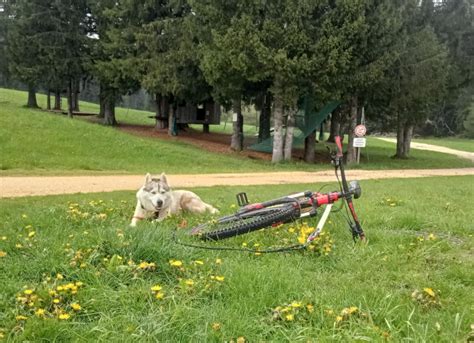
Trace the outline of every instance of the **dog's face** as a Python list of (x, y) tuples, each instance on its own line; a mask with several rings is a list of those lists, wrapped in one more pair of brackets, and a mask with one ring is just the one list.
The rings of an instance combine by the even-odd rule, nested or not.
[(137, 192), (137, 198), (141, 205), (146, 211), (155, 212), (159, 212), (163, 208), (168, 207), (171, 200), (170, 192), (170, 188), (167, 181), (166, 175), (162, 173), (159, 178), (154, 178), (149, 174), (146, 175), (145, 182), (144, 186)]

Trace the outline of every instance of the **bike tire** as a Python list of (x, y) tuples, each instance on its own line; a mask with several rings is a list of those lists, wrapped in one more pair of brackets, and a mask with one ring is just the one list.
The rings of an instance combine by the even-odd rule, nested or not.
[[(191, 235), (196, 236), (203, 240), (219, 240), (228, 238), (265, 228), (279, 223), (283, 223), (295, 220), (300, 217), (300, 209), (292, 204), (285, 204), (279, 206), (253, 211), (242, 214), (237, 214), (220, 218), (215, 224), (207, 223), (202, 224), (191, 229)], [(205, 230), (212, 228), (210, 232)]]

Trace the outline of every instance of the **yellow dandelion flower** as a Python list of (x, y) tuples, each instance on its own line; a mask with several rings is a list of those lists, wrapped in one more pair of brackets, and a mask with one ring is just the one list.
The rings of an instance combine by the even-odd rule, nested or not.
[(220, 282), (223, 282), (225, 278), (224, 276), (216, 276), (215, 279)]
[(70, 314), (66, 313), (60, 313), (58, 317), (61, 320), (67, 320), (71, 317)]
[(245, 343), (246, 341), (245, 337), (241, 336), (237, 338), (236, 343)]
[(54, 300), (53, 298), (53, 303), (56, 304), (60, 303), (60, 299), (56, 298)]
[(176, 267), (181, 267), (183, 265), (182, 261), (176, 260), (170, 260), (169, 263), (171, 266)]
[(80, 304), (76, 303), (72, 303), (71, 306), (72, 309), (76, 311), (82, 310), (80, 309), (82, 308)]
[(156, 299), (162, 300), (164, 297), (164, 293), (162, 292), (157, 292), (155, 296)]
[(430, 241), (431, 240), (436, 240), (437, 237), (432, 233), (430, 233), (428, 237)]
[(25, 320), (29, 319), (25, 316), (21, 315), (18, 315), (15, 317), (17, 321)]
[(151, 287), (151, 289), (153, 292), (157, 292), (161, 290), (163, 288), (159, 285), (154, 285), (156, 286)]
[(314, 306), (311, 304), (307, 304), (306, 307), (307, 311), (310, 313), (314, 312)]
[(242, 247), (246, 247), (249, 245), (245, 242), (243, 242), (242, 245)]
[(343, 319), (343, 317), (339, 315), (337, 316), (336, 317), (336, 322), (338, 323), (342, 321)]
[(217, 331), (221, 329), (221, 324), (217, 322), (213, 322), (211, 326), (214, 331)]
[(302, 307), (302, 304), (303, 303), (294, 301), (289, 305), (294, 308), (298, 308)]
[(196, 260), (193, 262), (197, 265), (204, 265), (204, 262), (200, 260)]
[(429, 295), (429, 296), (434, 297), (435, 297), (435, 292), (430, 288), (424, 288), (423, 291)]
[(2, 236), (1, 239), (2, 240), (4, 241), (7, 240), (7, 236)]
[(30, 238), (34, 236), (35, 236), (36, 232), (34, 231), (32, 231), (28, 233), (28, 237), (30, 237)]
[(4, 257), (8, 254), (6, 252), (0, 250), (0, 258)]
[(64, 276), (60, 273), (59, 272), (56, 276), (56, 279), (60, 280), (64, 279)]
[(65, 287), (63, 286), (57, 286), (56, 290), (57, 288), (57, 292), (58, 290), (59, 292), (65, 290)]
[(26, 289), (25, 291), (24, 289), (24, 294), (29, 295), (31, 295), (33, 292), (34, 291), (30, 289)]
[(79, 281), (77, 282), (75, 282), (75, 286), (79, 287), (83, 286), (83, 282)]
[(187, 279), (186, 281), (185, 279), (185, 283), (187, 286), (191, 286), (190, 287), (194, 285), (194, 281), (191, 279)]
[(260, 252), (255, 252), (255, 256), (259, 256), (263, 254)]
[(351, 314), (356, 313), (358, 311), (358, 307), (352, 306), (351, 306), (348, 311), (350, 315)]
[(219, 258), (215, 260), (215, 263), (219, 265), (222, 264), (222, 259)]
[(285, 316), (285, 320), (288, 321), (293, 321), (294, 319), (294, 314), (288, 314)]
[(39, 317), (44, 316), (46, 311), (43, 309), (38, 309), (35, 311), (35, 315)]
[(15, 247), (19, 249), (23, 247), (22, 244), (18, 243), (14, 245), (16, 246)]
[(25, 218), (26, 220), (27, 216), (26, 214), (22, 214), (22, 216), (21, 216), (24, 220)]
[(296, 230), (292, 227), (291, 226), (288, 230), (289, 233), (294, 233), (295, 231)]

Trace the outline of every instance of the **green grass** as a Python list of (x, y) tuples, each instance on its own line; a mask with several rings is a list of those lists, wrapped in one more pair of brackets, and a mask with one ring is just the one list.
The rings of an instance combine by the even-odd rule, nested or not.
[[(0, 89), (0, 144), (1, 148), (0, 173), (4, 175), (58, 174), (137, 173), (166, 171), (170, 173), (199, 173), (261, 171), (270, 171), (282, 169), (310, 168), (302, 163), (284, 164), (276, 167), (269, 163), (247, 159), (238, 155), (219, 155), (210, 153), (188, 144), (178, 141), (166, 141), (141, 138), (126, 134), (113, 128), (96, 125), (77, 119), (70, 120), (66, 116), (48, 113), (40, 110), (27, 109), (20, 106), (26, 93)], [(83, 111), (88, 110), (84, 104)]]
[[(251, 253), (194, 249), (173, 243), (171, 230), (185, 220), (191, 225), (199, 220), (196, 216), (183, 215), (158, 224), (144, 222), (132, 230), (128, 225), (134, 206), (134, 192), (123, 192), (9, 199), (0, 200), (0, 282), (0, 334), (8, 341), (200, 341), (223, 342), (243, 337), (250, 342), (273, 341), (385, 341), (445, 342), (466, 341), (474, 321), (473, 308), (472, 206), (471, 195), (465, 188), (474, 182), (473, 176), (373, 181), (362, 181), (363, 196), (355, 202), (369, 241), (368, 245), (353, 244), (342, 218), (335, 214), (326, 228), (334, 244), (326, 257), (311, 251), (256, 255)], [(205, 200), (219, 206), (223, 214), (232, 212), (233, 193), (246, 190), (251, 200), (261, 200), (299, 190), (316, 188), (320, 185), (198, 188), (194, 190)], [(269, 231), (258, 232), (207, 245), (237, 247), (245, 243), (250, 247), (260, 244), (261, 248), (295, 243), (297, 234), (288, 225)], [(74, 282), (83, 282), (76, 294), (59, 290), (59, 295), (49, 295), (48, 290)], [(150, 288), (158, 284), (162, 287), (163, 299), (156, 299)], [(155, 268), (139, 269), (139, 263), (155, 263)], [(183, 262), (183, 269), (169, 265), (172, 259)], [(66, 320), (57, 319), (61, 310), (72, 315)], [(33, 313), (40, 308), (46, 310), (44, 319)], [(293, 302), (295, 307), (287, 313), (280, 310)], [(284, 320), (291, 311), (297, 312), (292, 321)], [(80, 311), (71, 310), (71, 303), (81, 304)], [(351, 316), (340, 312), (357, 306)], [(312, 313), (304, 307), (309, 304), (315, 307)], [(25, 290), (33, 290), (32, 295), (25, 295)], [(203, 265), (195, 265), (194, 260), (202, 261)], [(54, 298), (60, 299), (58, 304), (51, 303)], [(182, 241), (192, 242), (180, 234)], [(33, 299), (38, 294), (43, 301)]]
[(437, 145), (446, 147), (458, 150), (470, 152), (474, 152), (474, 139), (464, 138), (449, 137), (445, 137), (439, 138), (432, 137), (430, 138), (419, 138), (412, 140), (415, 142)]
[[(309, 171), (328, 168), (327, 159), (317, 164), (310, 165), (299, 161), (274, 165), (267, 161), (260, 161), (247, 158), (238, 154), (217, 154), (211, 153), (179, 140), (179, 136), (172, 141), (138, 137), (124, 133), (114, 128), (92, 124), (81, 118), (71, 120), (65, 116), (22, 107), (26, 99), (26, 93), (12, 90), (0, 89), (0, 175), (50, 175), (79, 174), (130, 174), (150, 172), (186, 173), (241, 172), (305, 170)], [(442, 168), (469, 167), (474, 164), (467, 160), (444, 154), (413, 150), (411, 158), (407, 160), (395, 160), (390, 157), (394, 154), (393, 144), (369, 139), (368, 147), (362, 151), (361, 164), (355, 168), (373, 169)], [(147, 112), (118, 108), (117, 113), (118, 120), (126, 123), (142, 124), (150, 119), (146, 118)], [(97, 104), (81, 103), (82, 111), (97, 111)], [(327, 156), (326, 150), (323, 144), (319, 144), (317, 149)], [(39, 96), (39, 104), (44, 106), (45, 96)], [(246, 127), (251, 131), (255, 128)]]

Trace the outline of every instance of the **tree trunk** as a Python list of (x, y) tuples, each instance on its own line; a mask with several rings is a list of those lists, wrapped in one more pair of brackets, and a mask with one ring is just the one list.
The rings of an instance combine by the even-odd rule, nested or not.
[(289, 161), (291, 161), (292, 157), (293, 139), (294, 133), (295, 119), (296, 109), (291, 107), (288, 111), (287, 122), (284, 147), (284, 160)]
[(413, 135), (414, 125), (408, 123), (408, 122), (405, 124), (404, 131), (404, 141), (403, 143), (404, 147), (404, 151), (407, 158), (409, 157), (410, 150), (412, 137)]
[(272, 100), (271, 93), (267, 92), (264, 98), (262, 107), (259, 120), (259, 125), (258, 142), (262, 142), (262, 141), (267, 139), (271, 136), (270, 132), (271, 122), (271, 104)]
[(36, 90), (34, 86), (29, 86), (28, 89), (28, 96), (27, 107), (30, 108), (37, 108), (39, 107), (37, 103), (36, 94)]
[(51, 110), (51, 92), (48, 88), (47, 93), (47, 110)]
[(283, 161), (283, 105), (282, 100), (279, 96), (275, 96), (273, 107), (274, 129), (273, 141), (272, 162), (277, 163)]
[(167, 119), (164, 118), (168, 118), (169, 108), (167, 98), (162, 96), (162, 95), (158, 93), (155, 95), (156, 107), (156, 118), (155, 129), (159, 130), (167, 128)]
[(405, 154), (404, 153), (404, 144), (403, 146), (404, 138), (404, 127), (400, 114), (398, 114), (397, 117), (397, 136), (396, 155), (393, 157), (400, 158), (406, 158)]
[(168, 134), (171, 136), (176, 136), (177, 134), (176, 112), (177, 108), (177, 104), (175, 103), (173, 103), (171, 111), (169, 111), (168, 124)]
[(203, 133), (208, 133), (210, 132), (209, 125), (210, 124), (203, 124)]
[(103, 84), (101, 83), (99, 86), (99, 112), (98, 117), (100, 118), (104, 118), (105, 116), (106, 98), (105, 93), (105, 89)]
[(104, 90), (104, 113), (103, 124), (109, 126), (115, 126), (117, 123), (115, 116), (115, 91), (111, 89), (107, 89), (109, 90)]
[(357, 124), (358, 106), (358, 99), (354, 95), (351, 99), (350, 116), (349, 122), (348, 137), (349, 137), (347, 147), (346, 163), (349, 164), (353, 163), (357, 160), (356, 148), (353, 147), (354, 135), (354, 130)]
[(323, 141), (324, 139), (325, 134), (324, 131), (324, 120), (320, 125), (320, 130), (319, 134), (318, 141)]
[(397, 133), (397, 143), (396, 154), (394, 157), (402, 159), (407, 159), (409, 156), (411, 141), (413, 133), (414, 126), (407, 121), (404, 121), (399, 114), (398, 116)]
[(234, 98), (232, 107), (233, 111), (233, 131), (231, 139), (231, 149), (235, 151), (241, 151), (243, 148), (243, 118), (241, 106), (241, 98), (239, 97), (235, 99)]
[(316, 134), (316, 130), (310, 133), (305, 139), (304, 157), (304, 161), (310, 163), (314, 163), (315, 161), (315, 146)]
[(327, 140), (327, 142), (331, 142), (334, 143), (335, 141), (334, 137), (338, 135), (340, 135), (341, 119), (342, 118), (341, 114), (341, 110), (338, 108), (333, 112), (331, 116), (330, 129), (330, 135)]
[(80, 110), (79, 103), (80, 85), (80, 82), (79, 80), (74, 83), (74, 89), (73, 106), (73, 110), (77, 112), (81, 111)]
[(54, 94), (55, 98), (54, 106), (54, 110), (61, 110), (61, 94), (60, 90), (56, 90)]
[(68, 89), (67, 89), (68, 107), (68, 116), (69, 118), (73, 118), (73, 97), (72, 82), (73, 81), (69, 80)]

